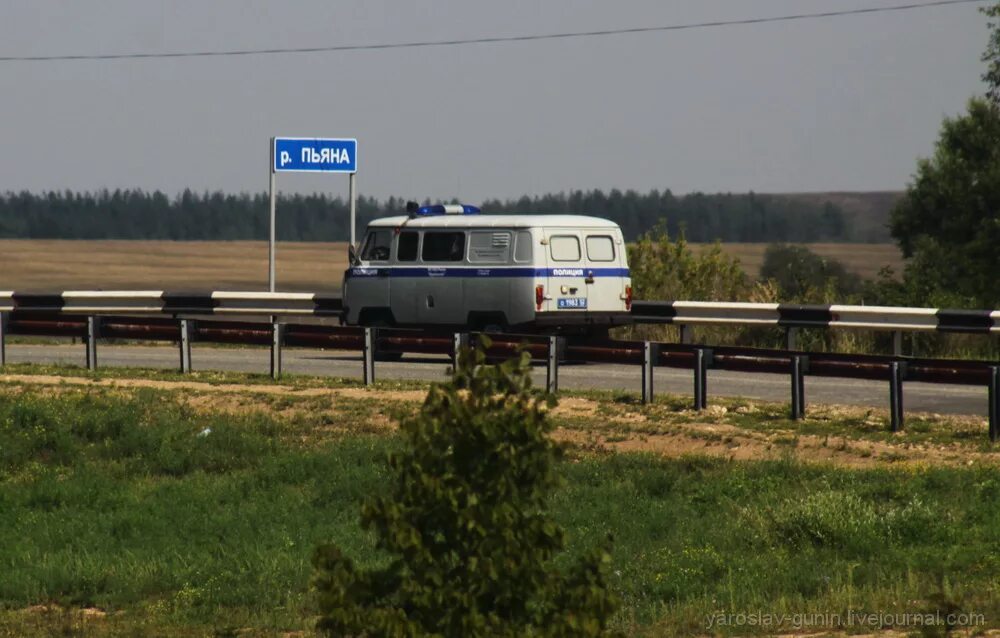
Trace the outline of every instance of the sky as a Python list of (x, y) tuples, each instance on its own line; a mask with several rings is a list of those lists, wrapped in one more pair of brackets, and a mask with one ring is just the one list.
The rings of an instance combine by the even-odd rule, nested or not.
[[(920, 157), (931, 154), (943, 118), (961, 113), (969, 97), (983, 92), (981, 55), (989, 33), (976, 3), (918, 10), (792, 22), (569, 39), (443, 47), (233, 57), (92, 61), (0, 62), (0, 191), (124, 188), (239, 192), (267, 190), (270, 136), (357, 137), (359, 144), (358, 191), (375, 197), (454, 198), (467, 202), (590, 188), (719, 192), (778, 192), (904, 189)], [(327, 46), (523, 35), (667, 25), (901, 4), (901, 0), (428, 0), (413, 2), (382, 0), (7, 0), (0, 4), (0, 56), (131, 53)], [(278, 190), (347, 195), (346, 176), (279, 175)]]

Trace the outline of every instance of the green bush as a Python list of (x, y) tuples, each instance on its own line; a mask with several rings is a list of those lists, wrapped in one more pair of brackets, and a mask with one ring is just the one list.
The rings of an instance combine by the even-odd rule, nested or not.
[(862, 287), (862, 281), (859, 276), (848, 271), (842, 263), (835, 259), (822, 257), (803, 246), (784, 244), (770, 244), (765, 252), (760, 274), (763, 279), (772, 279), (779, 287), (782, 301), (800, 303), (851, 303)]
[(379, 548), (394, 556), (386, 568), (361, 572), (334, 544), (318, 547), (314, 559), (321, 617), (318, 629), (333, 636), (593, 636), (603, 634), (618, 602), (605, 583), (608, 549), (594, 550), (564, 574), (552, 566), (553, 558), (564, 546), (564, 533), (545, 511), (546, 500), (558, 483), (556, 464), (558, 449), (548, 436), (552, 427), (545, 414), (556, 400), (531, 389), (529, 355), (495, 366), (486, 366), (482, 349), (462, 352), (450, 382), (432, 387), (419, 413), (401, 424), (406, 449), (389, 457), (395, 484), (391, 497), (378, 497), (362, 509), (362, 523), (377, 534)]
[[(725, 254), (718, 243), (700, 255), (694, 253), (682, 232), (676, 240), (672, 240), (666, 229), (664, 220), (657, 227), (641, 236), (628, 250), (629, 266), (635, 298), (648, 300), (737, 301), (770, 301), (758, 298), (759, 290), (745, 274), (738, 260)], [(672, 327), (663, 325), (638, 325), (619, 330), (621, 337), (632, 339), (646, 339), (664, 341), (675, 339), (678, 335)], [(699, 339), (718, 344), (736, 342), (739, 337), (739, 329), (710, 327), (698, 330)]]

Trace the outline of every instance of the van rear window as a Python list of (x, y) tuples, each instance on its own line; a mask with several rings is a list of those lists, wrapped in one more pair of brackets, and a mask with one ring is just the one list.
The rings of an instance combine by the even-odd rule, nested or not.
[(614, 243), (610, 236), (588, 236), (586, 240), (588, 259), (592, 261), (605, 261), (607, 262), (614, 261), (615, 257)]
[(454, 262), (463, 261), (465, 252), (465, 232), (425, 232), (423, 237), (422, 260), (433, 262)]
[(553, 261), (579, 261), (581, 256), (579, 240), (574, 236), (554, 236), (550, 238), (550, 253)]

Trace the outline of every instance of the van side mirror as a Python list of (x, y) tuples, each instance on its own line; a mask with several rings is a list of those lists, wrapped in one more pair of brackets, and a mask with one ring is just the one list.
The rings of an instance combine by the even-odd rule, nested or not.
[(348, 247), (348, 254), (349, 264), (353, 266), (357, 265), (360, 263), (355, 246), (353, 244)]

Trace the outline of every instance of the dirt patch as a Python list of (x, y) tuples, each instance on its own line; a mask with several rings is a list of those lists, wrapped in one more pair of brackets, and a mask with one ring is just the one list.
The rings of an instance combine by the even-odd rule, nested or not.
[(105, 618), (108, 614), (104, 610), (97, 608), (65, 608), (55, 604), (42, 604), (26, 607), (20, 611), (27, 615), (70, 615), (77, 616), (84, 619), (92, 620)]
[(422, 401), (426, 395), (426, 390), (385, 390), (362, 388), (296, 388), (291, 386), (255, 384), (217, 384), (204, 382), (145, 379), (92, 379), (80, 377), (49, 375), (26, 375), (10, 374), (0, 376), (0, 382), (49, 386), (100, 387), (123, 388), (145, 388), (168, 391), (188, 390), (215, 395), (224, 394), (256, 394), (297, 397), (312, 397), (335, 396), (358, 399), (382, 399), (394, 401)]
[(296, 388), (288, 386), (274, 385), (236, 384), (218, 384), (190, 381), (172, 381), (149, 379), (91, 379), (80, 377), (49, 375), (0, 375), (0, 382), (61, 386), (79, 386), (125, 388), (146, 388), (169, 391), (184, 390), (217, 393), (253, 393), (273, 395), (316, 396), (327, 395), (337, 389), (319, 388)]
[[(719, 405), (700, 413), (683, 411), (658, 417), (624, 407), (579, 397), (563, 397), (551, 414), (577, 422), (580, 427), (559, 427), (555, 433), (556, 439), (594, 451), (645, 452), (671, 457), (705, 455), (733, 460), (775, 459), (791, 456), (801, 461), (854, 467), (1000, 464), (1000, 453), (956, 442), (947, 444), (915, 443), (904, 436), (884, 441), (830, 435), (800, 434), (793, 429), (759, 430), (724, 423), (727, 416), (757, 412), (757, 407), (729, 410)], [(383, 390), (372, 388), (295, 388), (290, 386), (254, 384), (213, 384), (204, 382), (139, 379), (93, 379), (47, 375), (0, 375), (0, 382), (40, 386), (49, 391), (86, 387), (96, 387), (122, 391), (140, 388), (184, 392), (180, 399), (195, 410), (243, 413), (266, 410), (290, 417), (298, 415), (327, 416), (330, 425), (317, 427), (309, 437), (322, 436), (324, 431), (342, 431), (343, 427), (334, 424), (343, 420), (343, 410), (356, 409), (358, 400), (377, 405), (423, 402), (425, 390)], [(878, 418), (871, 409), (818, 407), (810, 409), (809, 418), (822, 420), (852, 418), (862, 422)], [(356, 425), (370, 432), (393, 430), (397, 425), (389, 412), (369, 409)], [(969, 419), (957, 425), (962, 428), (983, 428), (979, 420)]]
[(791, 457), (799, 461), (850, 467), (867, 468), (886, 465), (916, 467), (935, 465), (960, 466), (983, 465), (1000, 465), (1000, 452), (981, 452), (959, 447), (935, 446), (913, 446), (875, 441), (813, 435), (790, 435), (786, 433), (760, 433), (724, 424), (704, 423), (672, 424), (671, 432), (648, 434), (624, 431), (609, 433), (560, 428), (555, 433), (556, 439), (596, 451), (633, 452), (654, 453), (671, 459), (691, 455), (703, 455), (737, 461), (778, 459)]
[(596, 415), (599, 405), (595, 402), (587, 399), (572, 397), (561, 398), (559, 402), (552, 412), (554, 415), (571, 416), (592, 417)]
[(427, 395), (426, 390), (382, 390), (362, 388), (343, 388), (333, 390), (337, 396), (359, 399), (369, 399), (376, 398), (385, 400), (407, 402), (422, 402)]

